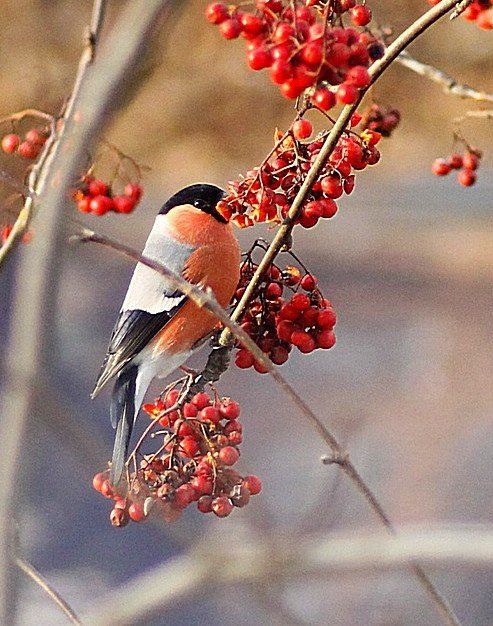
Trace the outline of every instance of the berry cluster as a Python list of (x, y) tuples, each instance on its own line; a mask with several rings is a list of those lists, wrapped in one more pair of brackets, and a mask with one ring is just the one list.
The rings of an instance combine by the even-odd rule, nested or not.
[(363, 128), (378, 132), (385, 137), (390, 137), (393, 131), (398, 125), (401, 119), (400, 112), (394, 108), (387, 108), (374, 103), (364, 111), (359, 125)]
[(121, 213), (131, 213), (138, 203), (142, 195), (142, 188), (140, 184), (134, 183), (130, 183), (126, 184), (122, 194), (114, 194), (111, 186), (102, 180), (89, 175), (85, 175), (74, 192), (73, 196), (79, 210), (84, 213), (90, 213), (99, 216), (103, 215), (110, 211)]
[[(336, 339), (333, 329), (336, 322), (336, 314), (329, 301), (323, 297), (317, 286), (317, 280), (315, 276), (294, 266), (289, 266), (281, 270), (272, 264), (261, 282), (255, 297), (250, 303), (240, 321), (241, 326), (274, 364), (281, 365), (287, 361), (294, 345), (303, 353), (309, 353), (318, 348), (329, 349), (335, 345)], [(257, 268), (249, 252), (246, 259), (242, 264), (240, 281), (233, 302), (238, 302)], [(267, 370), (253, 358), (253, 354), (239, 345), (235, 360), (236, 365), (243, 369), (254, 367), (257, 372), (264, 374)]]
[(242, 476), (232, 467), (238, 461), (240, 454), (238, 447), (242, 440), (242, 425), (239, 420), (240, 404), (229, 398), (211, 398), (207, 392), (199, 392), (189, 401), (176, 409), (180, 391), (171, 388), (163, 397), (142, 407), (156, 424), (164, 429), (154, 434), (154, 441), (158, 435), (159, 449), (153, 455), (144, 455), (138, 468), (131, 475), (126, 494), (117, 493), (109, 482), (107, 471), (96, 474), (93, 480), (94, 488), (115, 503), (110, 515), (111, 523), (115, 526), (125, 526), (130, 519), (137, 522), (145, 520), (149, 512), (167, 521), (175, 521), (186, 507), (195, 501), (198, 510), (203, 513), (213, 512), (217, 517), (227, 517), (235, 507), (243, 507), (247, 505), (251, 496), (259, 493), (262, 487), (260, 479), (255, 475)]
[(50, 133), (47, 128), (37, 128), (33, 127), (25, 133), (23, 137), (15, 133), (10, 133), (3, 136), (1, 143), (2, 151), (7, 154), (11, 154), (15, 153), (27, 160), (33, 160), (38, 157)]
[(465, 187), (473, 186), (477, 179), (476, 171), (479, 166), (482, 155), (481, 151), (468, 147), (462, 155), (458, 153), (454, 152), (447, 158), (437, 158), (432, 164), (432, 173), (438, 176), (444, 176), (448, 174), (453, 170), (458, 170), (457, 179), (460, 184)]
[(373, 15), (365, 2), (357, 5), (355, 0), (340, 0), (333, 2), (266, 0), (256, 0), (253, 12), (241, 11), (238, 6), (215, 2), (208, 5), (206, 11), (207, 20), (217, 25), (222, 36), (228, 39), (235, 39), (241, 34), (247, 41), (247, 63), (252, 70), (269, 69), (271, 81), (278, 86), (285, 98), (294, 99), (300, 96), (306, 88), (311, 88), (311, 99), (320, 108), (328, 110), (337, 103), (352, 104), (359, 98), (359, 89), (368, 87), (371, 81), (368, 69), (370, 63), (383, 55), (384, 49), (383, 44), (367, 30), (360, 32), (350, 26), (344, 27), (341, 20), (344, 14), (349, 15), (352, 26), (367, 27)]
[[(218, 209), (227, 219), (231, 219), (240, 229), (250, 226), (257, 222), (267, 222), (280, 223), (287, 215), (292, 202), (317, 156), (325, 140), (325, 134), (305, 143), (299, 140), (309, 137), (313, 131), (312, 124), (307, 120), (302, 118), (294, 122), (292, 128), (280, 138), (270, 156), (261, 165), (248, 172), (244, 178), (228, 183), (228, 196), (218, 204)], [(320, 218), (332, 218), (338, 210), (336, 199), (352, 192), (355, 182), (354, 170), (362, 170), (368, 166), (376, 164), (380, 159), (380, 153), (375, 144), (380, 140), (381, 135), (375, 131), (365, 130), (360, 137), (355, 132), (346, 132), (340, 139), (313, 186), (297, 222), (307, 229), (316, 225)], [(353, 120), (356, 125), (359, 121), (359, 115)]]
[[(475, 22), (478, 27), (485, 30), (489, 30), (493, 29), (493, 0), (475, 0), (460, 14), (464, 19), (471, 22)], [(428, 0), (428, 3), (432, 6), (436, 5), (441, 0)]]

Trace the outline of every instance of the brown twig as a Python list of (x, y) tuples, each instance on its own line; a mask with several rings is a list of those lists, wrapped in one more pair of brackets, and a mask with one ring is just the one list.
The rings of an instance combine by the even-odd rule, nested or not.
[(444, 92), (465, 99), (471, 99), (480, 102), (493, 102), (493, 95), (482, 91), (479, 91), (465, 84), (461, 84), (452, 76), (435, 67), (417, 60), (406, 51), (402, 51), (396, 59), (398, 63), (433, 82), (442, 86)]
[(17, 566), (46, 593), (63, 612), (73, 624), (82, 625), (82, 623), (74, 611), (63, 598), (45, 578), (28, 562), (24, 559), (18, 556), (15, 556), (14, 560)]

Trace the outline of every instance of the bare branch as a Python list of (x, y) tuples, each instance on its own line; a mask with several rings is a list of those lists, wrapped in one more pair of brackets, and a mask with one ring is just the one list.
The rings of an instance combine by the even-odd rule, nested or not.
[(229, 584), (265, 584), (266, 580), (275, 582), (299, 581), (300, 576), (319, 579), (336, 576), (345, 571), (360, 571), (367, 572), (405, 567), (410, 561), (421, 560), (431, 565), (493, 565), (493, 533), (481, 527), (469, 529), (460, 527), (455, 529), (435, 530), (423, 532), (404, 531), (394, 538), (380, 534), (343, 533), (304, 538), (277, 535), (260, 537), (255, 543), (225, 543), (201, 538), (201, 544), (184, 556), (173, 559), (137, 577), (122, 587), (107, 594), (87, 618), (87, 626), (122, 626), (139, 622), (146, 616), (169, 609), (185, 597), (205, 592), (211, 595), (218, 586)]
[(474, 100), (480, 102), (493, 102), (493, 95), (485, 92), (479, 91), (465, 84), (458, 83), (456, 79), (441, 70), (430, 65), (417, 60), (406, 51), (402, 51), (396, 59), (401, 65), (430, 80), (442, 86), (444, 92), (461, 98)]
[(82, 623), (73, 610), (61, 596), (48, 582), (29, 562), (18, 556), (15, 556), (14, 560), (17, 566), (32, 580), (43, 589), (43, 590), (64, 613), (71, 622), (75, 624), (81, 625)]

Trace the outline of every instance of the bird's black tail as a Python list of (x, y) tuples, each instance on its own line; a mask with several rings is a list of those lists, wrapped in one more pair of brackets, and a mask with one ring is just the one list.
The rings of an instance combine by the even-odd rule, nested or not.
[(112, 425), (116, 430), (110, 474), (109, 478), (111, 485), (116, 486), (119, 482), (122, 476), (127, 455), (129, 443), (135, 418), (135, 403), (136, 381), (138, 370), (137, 366), (131, 366), (123, 371), (116, 380), (112, 395), (110, 409), (110, 416)]

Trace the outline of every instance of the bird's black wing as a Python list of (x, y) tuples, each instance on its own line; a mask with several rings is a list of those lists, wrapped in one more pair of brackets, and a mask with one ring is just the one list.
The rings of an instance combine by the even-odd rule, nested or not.
[(168, 309), (155, 313), (151, 313), (141, 310), (122, 310), (113, 329), (108, 350), (95, 386), (92, 397), (98, 393), (108, 380), (121, 371), (154, 337), (174, 316), (185, 303), (188, 297), (180, 292), (175, 292), (165, 298), (168, 305)]

